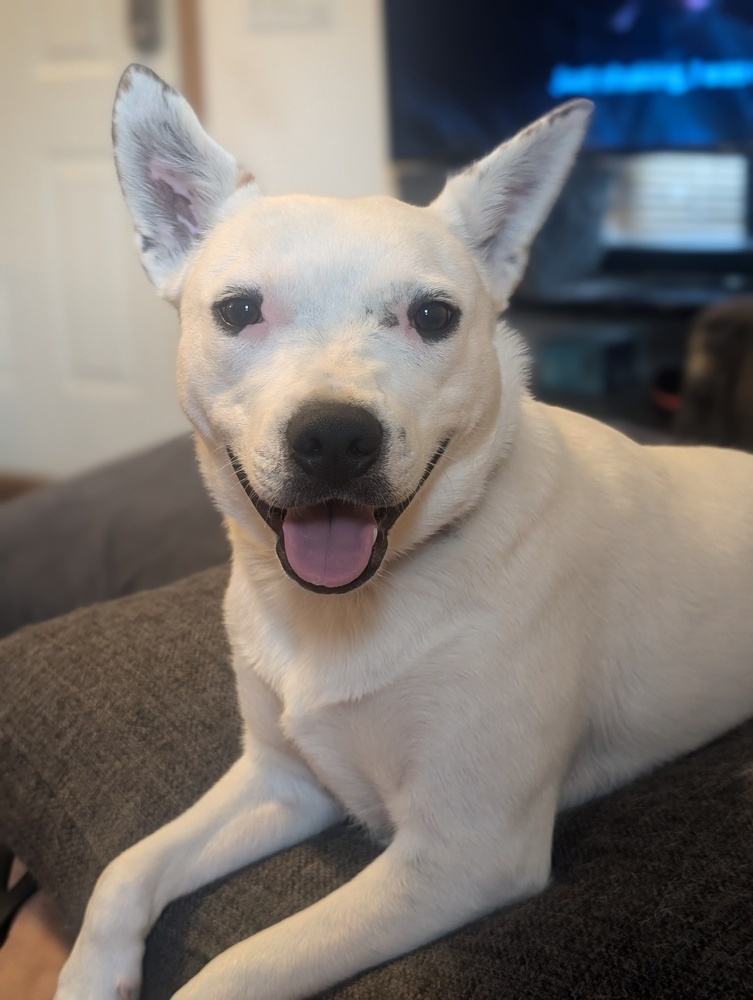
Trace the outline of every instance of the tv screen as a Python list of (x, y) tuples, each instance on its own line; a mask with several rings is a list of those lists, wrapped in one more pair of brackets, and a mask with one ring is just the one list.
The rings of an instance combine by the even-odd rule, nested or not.
[(476, 158), (554, 106), (578, 95), (593, 99), (597, 108), (586, 146), (591, 149), (619, 151), (728, 149), (753, 150), (753, 0), (520, 0), (508, 3), (480, 0), (386, 0), (393, 157), (397, 159), (425, 159), (452, 165)]

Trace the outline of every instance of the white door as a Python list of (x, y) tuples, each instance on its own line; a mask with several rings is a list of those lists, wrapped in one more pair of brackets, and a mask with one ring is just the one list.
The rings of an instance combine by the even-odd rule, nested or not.
[(131, 229), (117, 183), (110, 143), (111, 108), (118, 77), (129, 61), (147, 62), (170, 81), (177, 81), (176, 22), (174, 0), (160, 2), (162, 45), (148, 60), (129, 44), (127, 0), (4, 0), (0, 4), (0, 471), (61, 476), (175, 435), (187, 427), (176, 400), (174, 364), (178, 320), (172, 307), (158, 300), (139, 265)]

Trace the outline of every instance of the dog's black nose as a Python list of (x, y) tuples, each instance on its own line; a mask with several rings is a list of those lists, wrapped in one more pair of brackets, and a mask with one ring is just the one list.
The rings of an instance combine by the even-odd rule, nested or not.
[(297, 411), (288, 424), (286, 435), (292, 456), (301, 469), (313, 477), (324, 481), (331, 486), (341, 486), (362, 475), (373, 465), (380, 455), (383, 437), (382, 425), (370, 411), (356, 404), (312, 401)]

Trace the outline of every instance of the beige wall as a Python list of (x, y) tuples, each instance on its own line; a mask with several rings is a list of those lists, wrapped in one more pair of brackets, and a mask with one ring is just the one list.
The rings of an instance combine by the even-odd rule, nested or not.
[(343, 196), (389, 193), (391, 181), (388, 160), (386, 88), (381, 0), (201, 0), (202, 59), (204, 83), (204, 123), (214, 137), (256, 175), (266, 194), (298, 192)]

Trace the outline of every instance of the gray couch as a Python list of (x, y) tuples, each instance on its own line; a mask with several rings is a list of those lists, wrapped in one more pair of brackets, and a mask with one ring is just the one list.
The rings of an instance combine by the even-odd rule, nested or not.
[[(0, 839), (22, 854), (43, 885), (55, 895), (70, 927), (79, 925), (88, 894), (102, 866), (121, 849), (180, 812), (218, 777), (239, 752), (239, 727), (220, 609), (229, 556), (219, 520), (201, 486), (188, 439), (181, 439), (126, 461), (0, 506), (0, 680)], [(559, 816), (555, 830), (552, 882), (546, 891), (326, 993), (349, 1000), (456, 998), (479, 1000), (575, 998), (753, 998), (753, 722), (614, 794)], [(166, 999), (216, 952), (326, 894), (358, 871), (378, 851), (358, 830), (345, 824), (169, 906), (150, 937), (145, 960), (144, 1000)]]

